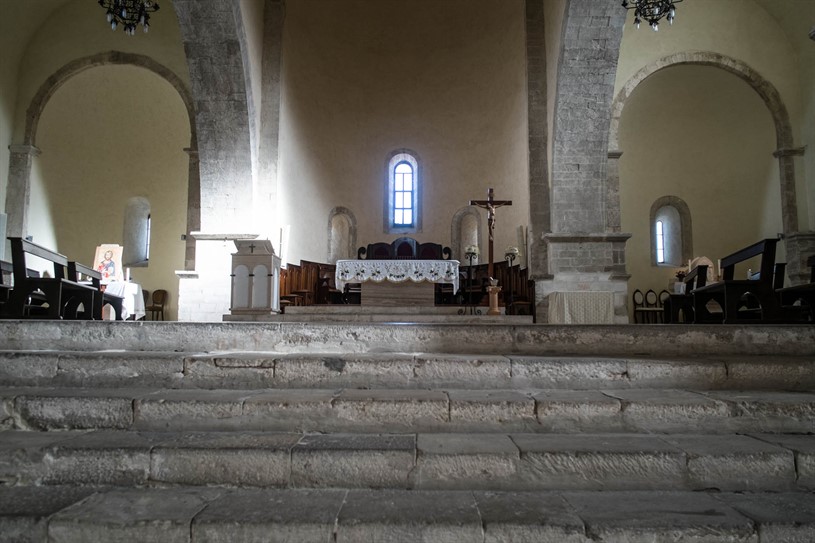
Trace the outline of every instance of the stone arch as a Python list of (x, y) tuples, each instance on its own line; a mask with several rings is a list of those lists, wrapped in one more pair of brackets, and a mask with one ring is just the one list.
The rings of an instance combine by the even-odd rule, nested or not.
[[(779, 159), (782, 201), (782, 218), (785, 234), (797, 232), (798, 224), (794, 167), (792, 157), (795, 153), (791, 125), (788, 112), (777, 89), (759, 73), (742, 61), (717, 53), (701, 51), (687, 51), (667, 56), (643, 67), (624, 84), (612, 103), (608, 142), (609, 159), (615, 161), (621, 154), (619, 147), (619, 124), (625, 105), (635, 89), (647, 78), (657, 72), (673, 66), (682, 65), (698, 65), (719, 68), (737, 76), (751, 86), (764, 102), (770, 113), (776, 130), (777, 150), (774, 155)], [(617, 167), (608, 167), (608, 193), (619, 194), (619, 179)], [(619, 198), (607, 200), (606, 216), (619, 218)], [(619, 223), (610, 226), (619, 229)]]
[[(190, 147), (186, 150), (191, 156), (188, 180), (188, 234), (200, 224), (200, 187), (197, 154), (197, 135), (192, 94), (185, 84), (173, 71), (145, 55), (115, 51), (109, 51), (73, 60), (63, 66), (44, 81), (35, 94), (26, 110), (26, 122), (22, 144), (11, 146), (8, 191), (6, 207), (9, 225), (8, 235), (25, 236), (27, 232), (27, 219), (30, 191), (30, 178), (32, 159), (39, 154), (36, 144), (37, 131), (42, 113), (51, 98), (59, 88), (75, 75), (92, 68), (110, 65), (127, 65), (139, 67), (149, 70), (169, 83), (178, 93), (188, 114), (190, 129)], [(187, 267), (194, 266), (195, 254), (194, 240), (188, 235), (186, 253)]]
[(453, 258), (465, 262), (464, 251), (465, 247), (472, 244), (481, 248), (482, 235), (481, 214), (476, 206), (465, 206), (456, 211), (451, 221), (451, 247)]
[(649, 217), (650, 243), (651, 261), (652, 265), (656, 265), (656, 248), (655, 231), (654, 227), (658, 211), (664, 207), (671, 207), (675, 209), (679, 216), (679, 229), (681, 238), (681, 242), (679, 262), (685, 262), (693, 258), (692, 220), (690, 209), (685, 201), (677, 196), (667, 195), (659, 198), (652, 204)]
[(332, 264), (341, 259), (349, 259), (356, 258), (357, 228), (357, 224), (355, 216), (351, 210), (347, 208), (339, 206), (332, 209), (329, 214), (328, 223), (328, 262)]
[(40, 87), (31, 102), (27, 110), (23, 145), (36, 145), (36, 133), (41, 115), (50, 98), (70, 78), (88, 69), (108, 65), (130, 65), (140, 67), (151, 71), (164, 79), (174, 87), (183, 101), (190, 120), (191, 140), (190, 145), (193, 149), (197, 148), (197, 139), (192, 95), (178, 76), (169, 69), (149, 57), (144, 55), (114, 51), (110, 51), (74, 60), (65, 65), (49, 77)]

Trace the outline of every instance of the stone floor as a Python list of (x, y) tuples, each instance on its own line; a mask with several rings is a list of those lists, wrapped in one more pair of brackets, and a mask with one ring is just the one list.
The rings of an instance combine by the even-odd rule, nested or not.
[(472, 324), (295, 322), (267, 323), (76, 323), (0, 321), (0, 541), (206, 541), (677, 542), (813, 542), (815, 531), (815, 326), (538, 326), (519, 323)]

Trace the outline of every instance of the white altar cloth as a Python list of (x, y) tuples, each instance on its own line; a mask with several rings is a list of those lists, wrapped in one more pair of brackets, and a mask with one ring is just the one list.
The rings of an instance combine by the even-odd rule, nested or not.
[(342, 290), (346, 283), (360, 283), (368, 281), (379, 282), (387, 281), (397, 283), (404, 282), (409, 280), (414, 282), (449, 283), (453, 284), (454, 292), (458, 292), (459, 284), (459, 260), (429, 260), (397, 259), (395, 260), (337, 260), (336, 265), (335, 282), (338, 289)]
[(549, 295), (549, 302), (548, 323), (553, 324), (614, 324), (614, 294), (610, 292), (580, 291), (569, 292), (554, 292)]
[[(131, 316), (135, 316), (135, 320), (139, 320), (145, 316), (145, 308), (141, 284), (130, 282), (109, 282), (106, 287), (106, 292), (123, 298), (122, 318), (126, 320)], [(115, 319), (115, 315), (110, 306), (106, 305), (103, 309), (103, 320), (111, 320)]]

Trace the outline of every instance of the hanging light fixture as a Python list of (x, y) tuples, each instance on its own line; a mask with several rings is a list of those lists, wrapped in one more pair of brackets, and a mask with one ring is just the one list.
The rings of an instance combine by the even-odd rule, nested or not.
[(122, 25), (125, 33), (131, 36), (135, 34), (135, 30), (138, 25), (142, 25), (144, 32), (148, 32), (149, 26), (150, 13), (156, 12), (159, 8), (158, 3), (148, 0), (98, 0), (99, 5), (107, 10), (107, 21), (110, 25), (112, 30), (116, 30), (119, 25)]
[(671, 25), (676, 15), (675, 4), (684, 0), (622, 0), (622, 6), (627, 9), (634, 9), (634, 23), (638, 28), (643, 20), (647, 21), (654, 31), (658, 31), (659, 22), (664, 16)]

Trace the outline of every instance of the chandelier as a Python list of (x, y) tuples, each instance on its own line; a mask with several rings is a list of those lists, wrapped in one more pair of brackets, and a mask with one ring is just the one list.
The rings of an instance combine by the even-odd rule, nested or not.
[(98, 0), (99, 5), (107, 10), (107, 20), (114, 32), (120, 24), (123, 25), (124, 33), (131, 36), (134, 35), (137, 25), (142, 25), (144, 32), (148, 32), (149, 26), (150, 13), (156, 12), (159, 8), (158, 3), (148, 0)]
[(658, 31), (659, 21), (665, 16), (671, 25), (676, 15), (675, 4), (684, 0), (622, 0), (622, 6), (627, 9), (634, 9), (634, 22), (638, 29), (642, 20), (646, 20), (654, 31)]

